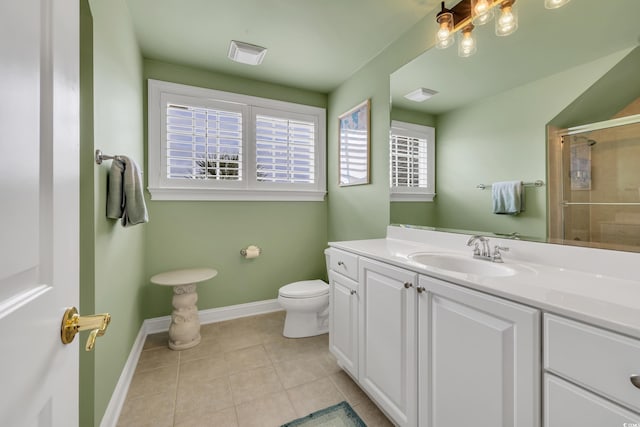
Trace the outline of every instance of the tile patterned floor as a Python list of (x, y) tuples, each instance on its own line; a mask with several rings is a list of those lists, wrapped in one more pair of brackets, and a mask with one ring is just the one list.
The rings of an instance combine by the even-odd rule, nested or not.
[(337, 365), (334, 357), (328, 352), (328, 335), (299, 339), (287, 339), (282, 336), (284, 311), (201, 326), (202, 342), (195, 348), (182, 351), (174, 351), (167, 348), (167, 333), (148, 335), (141, 355), (117, 427), (203, 427), (207, 426), (228, 427), (274, 427), (344, 400), (348, 402), (369, 427), (382, 427), (393, 426), (388, 420), (350, 378)]

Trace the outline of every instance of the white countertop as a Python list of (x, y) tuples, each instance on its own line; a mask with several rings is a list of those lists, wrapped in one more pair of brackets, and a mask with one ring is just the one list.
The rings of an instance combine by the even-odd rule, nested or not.
[[(585, 256), (580, 248), (547, 248), (543, 245), (528, 242), (495, 240), (501, 244), (516, 246), (521, 255), (528, 250), (536, 251), (549, 250), (556, 259), (555, 265), (527, 262), (509, 257), (509, 253), (503, 253), (504, 265), (517, 270), (515, 275), (503, 277), (484, 277), (448, 271), (422, 265), (408, 258), (410, 254), (418, 252), (443, 252), (472, 257), (472, 248), (467, 248), (464, 244), (458, 245), (460, 240), (465, 241), (468, 236), (458, 235), (451, 238), (456, 240), (455, 250), (450, 246), (393, 238), (337, 242), (330, 242), (330, 246), (393, 265), (538, 308), (548, 312), (569, 317), (640, 339), (640, 280), (631, 279), (634, 275), (627, 272), (617, 277), (610, 275), (584, 271), (575, 268), (576, 260), (571, 260), (577, 253), (585, 258), (579, 261), (589, 264), (590, 253)], [(617, 267), (623, 263), (627, 268), (634, 270), (640, 265), (640, 257), (627, 254), (617, 255), (613, 253), (611, 257), (623, 257), (610, 263)], [(635, 265), (628, 265), (630, 260), (636, 260)], [(564, 264), (574, 268), (558, 267)], [(562, 263), (563, 253), (567, 262)], [(534, 245), (530, 250), (527, 244)]]

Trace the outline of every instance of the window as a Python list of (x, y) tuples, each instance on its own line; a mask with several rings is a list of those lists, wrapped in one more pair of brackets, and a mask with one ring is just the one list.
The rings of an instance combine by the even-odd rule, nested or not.
[(149, 190), (153, 200), (323, 200), (325, 193), (325, 110), (320, 108), (164, 82), (149, 80)]
[(241, 112), (168, 103), (166, 107), (166, 171), (168, 179), (242, 180), (242, 116)]
[(391, 201), (432, 201), (435, 195), (435, 133), (434, 128), (396, 121), (392, 121), (390, 136), (390, 185)]
[[(315, 168), (315, 159), (316, 155), (315, 142), (316, 126), (314, 122), (290, 114), (277, 116), (264, 111), (264, 114), (255, 113), (256, 133), (256, 163), (257, 167), (256, 178), (258, 182), (304, 184), (314, 184), (316, 179)], [(263, 110), (255, 110), (259, 113)]]

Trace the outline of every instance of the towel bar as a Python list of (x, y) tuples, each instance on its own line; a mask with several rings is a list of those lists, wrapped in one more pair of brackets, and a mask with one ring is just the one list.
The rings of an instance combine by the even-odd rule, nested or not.
[(117, 155), (113, 156), (103, 154), (101, 150), (97, 149), (95, 152), (95, 161), (98, 165), (102, 164), (103, 160), (107, 160), (120, 159), (120, 156)]
[[(544, 181), (540, 180), (537, 180), (533, 182), (526, 182), (522, 184), (525, 186), (531, 186), (540, 187), (544, 185)], [(483, 184), (479, 184), (475, 187), (478, 189), (485, 190), (483, 189), (489, 188), (493, 185), (489, 184), (487, 185)]]

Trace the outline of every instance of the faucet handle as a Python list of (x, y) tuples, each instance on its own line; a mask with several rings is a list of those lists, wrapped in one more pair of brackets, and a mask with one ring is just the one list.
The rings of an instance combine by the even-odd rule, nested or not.
[[(475, 256), (479, 256), (481, 253), (480, 249), (479, 244), (478, 242), (475, 242), (474, 250), (473, 251), (473, 255)], [(467, 245), (470, 246), (470, 244)]]
[(510, 248), (497, 245), (495, 245), (493, 254), (492, 259), (493, 262), (503, 263), (504, 261), (503, 262), (501, 251), (508, 252)]

